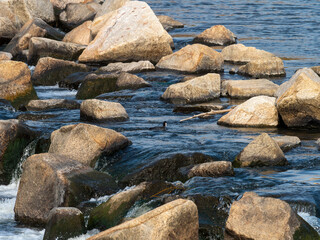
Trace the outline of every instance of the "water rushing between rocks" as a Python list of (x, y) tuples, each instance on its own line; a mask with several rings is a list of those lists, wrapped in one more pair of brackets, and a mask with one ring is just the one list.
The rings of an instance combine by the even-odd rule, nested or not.
[[(137, 90), (127, 90), (106, 94), (105, 98), (117, 100), (124, 106), (130, 118), (128, 122), (114, 123), (100, 123), (99, 126), (114, 129), (130, 139), (134, 144), (109, 158), (100, 160), (95, 168), (107, 172), (119, 179), (125, 175), (150, 163), (177, 153), (188, 153), (199, 152), (210, 155), (220, 160), (233, 161), (237, 154), (256, 136), (263, 132), (267, 132), (272, 136), (287, 135), (298, 136), (302, 141), (302, 145), (284, 154), (290, 165), (282, 167), (268, 167), (248, 169), (235, 169), (235, 177), (211, 178), (194, 177), (184, 184), (187, 189), (182, 196), (186, 196), (198, 194), (217, 197), (220, 202), (219, 208), (226, 212), (231, 205), (224, 197), (236, 199), (246, 191), (254, 191), (263, 196), (272, 196), (287, 201), (307, 221), (320, 233), (320, 155), (315, 142), (320, 136), (320, 131), (269, 128), (267, 129), (229, 128), (217, 125), (220, 115), (207, 119), (196, 119), (180, 123), (178, 121), (193, 114), (173, 113), (174, 105), (160, 101), (160, 96), (170, 84), (179, 82), (186, 75), (163, 71), (138, 74), (151, 84), (153, 88), (145, 88)], [(192, 1), (146, 0), (156, 14), (166, 14), (184, 23), (186, 27), (168, 32), (173, 36), (176, 50), (180, 49), (192, 41), (193, 37), (213, 25), (222, 24), (236, 34), (239, 42), (247, 46), (253, 46), (273, 53), (284, 60), (287, 77), (270, 79), (276, 84), (280, 84), (289, 79), (298, 68), (319, 65), (320, 53), (318, 43), (320, 32), (320, 2), (315, 0), (305, 1), (272, 1), (211, 1), (207, 0)], [(15, 223), (13, 210), (17, 189), (17, 178), (8, 186), (0, 186), (0, 239), (42, 239), (44, 231), (20, 227)], [(53, 114), (57, 117), (36, 121), (26, 121), (27, 125), (48, 134), (64, 125), (81, 122), (79, 110), (48, 110), (44, 114)], [(43, 86), (35, 88), (40, 99), (55, 98), (75, 99), (76, 91), (58, 88), (58, 86), (50, 87)], [(138, 216), (158, 205), (156, 199), (142, 205), (137, 204), (128, 212), (127, 217)], [(0, 119), (16, 118), (22, 112), (0, 107)], [(231, 65), (225, 64), (225, 70), (222, 79), (249, 79), (239, 75), (228, 75)], [(167, 131), (149, 129), (156, 126), (161, 126), (163, 121), (168, 121)], [(215, 103), (235, 104), (229, 98), (222, 98)], [(77, 239), (81, 239), (97, 233), (93, 231)], [(208, 224), (212, 223), (212, 218), (205, 218)], [(212, 239), (221, 239), (213, 234)]]

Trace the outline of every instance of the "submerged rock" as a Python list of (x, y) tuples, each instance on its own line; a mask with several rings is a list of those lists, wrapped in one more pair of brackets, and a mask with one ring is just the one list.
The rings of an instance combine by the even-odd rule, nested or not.
[(240, 200), (233, 202), (226, 225), (226, 232), (231, 235), (231, 239), (250, 239), (254, 240), (263, 239), (320, 239), (318, 233), (307, 223), (292, 210), (289, 204), (281, 200), (268, 197), (259, 197), (256, 193), (250, 192), (246, 192)]
[(67, 88), (71, 90), (76, 89), (74, 90), (78, 90), (80, 84), (85, 80), (86, 76), (90, 74), (89, 72), (76, 72), (69, 75), (65, 78), (64, 79), (59, 81), (58, 84), (60, 88)]
[(75, 28), (71, 31), (67, 33), (63, 39), (63, 42), (68, 42), (83, 45), (87, 45), (93, 40), (92, 33), (91, 29), (92, 21), (87, 21), (85, 22), (76, 28)]
[(190, 103), (203, 102), (207, 102), (216, 98), (219, 98), (220, 94), (220, 89), (221, 85), (220, 74), (207, 74), (203, 76), (195, 78), (191, 80), (184, 82), (170, 85), (161, 97), (161, 99), (175, 103)]
[(243, 167), (268, 166), (282, 166), (288, 164), (283, 152), (280, 148), (278, 144), (267, 134), (263, 133), (256, 138), (245, 147), (237, 157), (234, 163), (235, 165)]
[(200, 43), (211, 46), (223, 46), (232, 44), (236, 43), (236, 36), (228, 29), (225, 26), (221, 25), (217, 25), (205, 30), (200, 34), (196, 36), (193, 42), (198, 43)]
[(298, 137), (294, 136), (279, 136), (277, 137), (273, 137), (273, 140), (275, 140), (283, 152), (286, 152), (300, 145), (301, 144), (301, 140)]
[(168, 16), (164, 15), (158, 15), (157, 17), (165, 30), (168, 31), (169, 31), (175, 28), (183, 28), (184, 26), (184, 24)]
[(198, 232), (199, 228), (198, 217), (198, 213), (196, 205), (190, 200), (179, 199), (166, 204), (130, 221), (128, 221), (98, 234), (88, 239), (89, 240), (115, 239), (122, 240), (144, 239), (155, 240), (165, 240), (173, 238), (179, 240), (185, 239), (194, 240), (198, 239)]
[(101, 154), (111, 154), (115, 152), (128, 146), (130, 142), (126, 137), (119, 133), (113, 130), (99, 127), (92, 125), (79, 123), (81, 124), (69, 125), (62, 127), (51, 134), (51, 143), (49, 153), (53, 153), (65, 155), (69, 157), (78, 161), (87, 166), (94, 166), (96, 161)]
[(29, 121), (27, 120), (33, 121), (37, 121), (47, 119), (53, 118), (58, 116), (59, 115), (51, 114), (33, 114), (27, 113), (25, 114), (21, 114), (17, 116), (17, 119), (23, 121)]
[(196, 112), (208, 112), (212, 110), (221, 110), (225, 108), (226, 106), (222, 104), (208, 103), (199, 103), (201, 104), (187, 105), (183, 105), (175, 106), (173, 112), (189, 113)]
[(51, 109), (57, 109), (61, 108), (68, 109), (78, 109), (80, 108), (80, 104), (77, 101), (64, 99), (46, 99), (44, 100), (31, 100), (26, 106), (27, 110), (30, 111), (39, 111)]
[(221, 54), (207, 46), (199, 44), (192, 44), (194, 45), (189, 45), (170, 55), (162, 57), (156, 66), (157, 68), (191, 73), (210, 72), (219, 72), (223, 71), (223, 58)]
[(278, 113), (277, 109), (275, 105), (276, 99), (273, 97), (262, 96), (258, 96), (252, 98), (241, 104), (237, 106), (228, 113), (220, 118), (217, 124), (237, 127), (275, 127), (279, 125)]
[(155, 70), (155, 66), (149, 61), (138, 61), (140, 62), (135, 62), (125, 63), (119, 62), (115, 63), (111, 63), (104, 67), (99, 68), (97, 71), (97, 73), (109, 72), (121, 72), (136, 73), (148, 71), (153, 71)]
[(100, 172), (94, 170), (89, 167), (85, 166), (78, 161), (71, 159), (66, 156), (54, 154), (46, 153), (42, 154), (33, 155), (26, 160), (23, 166), (23, 171), (19, 186), (17, 197), (14, 210), (16, 220), (24, 224), (31, 226), (43, 226), (47, 223), (50, 211), (56, 207), (72, 207), (76, 206), (81, 202), (91, 198), (116, 192), (118, 189), (117, 185), (110, 175)]
[(58, 208), (54, 208), (50, 211), (44, 234), (43, 240), (53, 240), (57, 239), (62, 240), (66, 240), (86, 233), (85, 223), (83, 213), (79, 209), (70, 207), (62, 207)]

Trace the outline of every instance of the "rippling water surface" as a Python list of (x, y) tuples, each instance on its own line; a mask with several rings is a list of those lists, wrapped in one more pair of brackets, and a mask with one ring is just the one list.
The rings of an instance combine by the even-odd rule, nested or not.
[[(185, 75), (166, 72), (153, 72), (140, 75), (152, 84), (152, 88), (141, 89), (136, 91), (123, 91), (106, 95), (112, 98), (128, 95), (132, 98), (116, 98), (126, 109), (130, 117), (129, 121), (122, 123), (111, 123), (99, 124), (100, 126), (114, 129), (122, 133), (132, 141), (133, 145), (118, 153), (106, 162), (98, 164), (97, 168), (110, 173), (117, 178), (121, 178), (124, 172), (131, 172), (159, 159), (175, 153), (203, 152), (222, 160), (232, 161), (235, 157), (254, 137), (263, 132), (273, 135), (298, 135), (302, 140), (302, 145), (286, 153), (290, 165), (285, 167), (246, 169), (236, 169), (236, 177), (220, 178), (194, 178), (185, 183), (187, 190), (184, 195), (198, 194), (216, 196), (230, 196), (234, 199), (246, 191), (255, 191), (261, 195), (278, 197), (289, 202), (303, 217), (320, 232), (320, 154), (314, 141), (320, 137), (320, 131), (300, 131), (284, 129), (239, 129), (217, 126), (218, 115), (206, 120), (199, 119), (178, 123), (182, 119), (191, 115), (172, 112), (174, 105), (159, 101), (160, 96), (169, 85), (180, 81)], [(283, 58), (288, 77), (271, 80), (278, 84), (287, 81), (298, 68), (319, 65), (320, 1), (313, 0), (307, 1), (290, 0), (280, 1), (218, 1), (197, 1), (149, 0), (148, 2), (156, 13), (168, 15), (186, 24), (184, 28), (171, 31), (177, 50), (190, 43), (195, 35), (214, 25), (223, 24), (238, 36), (239, 43), (269, 51)], [(0, 239), (42, 239), (43, 230), (19, 228), (13, 220), (13, 209), (17, 188), (16, 183), (6, 186), (0, 186)], [(54, 118), (36, 122), (27, 121), (28, 125), (48, 133), (65, 125), (79, 122), (79, 110), (59, 110), (45, 112), (58, 115)], [(56, 87), (36, 87), (38, 95), (41, 99), (52, 98), (62, 98), (75, 99), (76, 92)], [(2, 119), (14, 118), (21, 113), (0, 107), (0, 115)], [(226, 65), (222, 79), (246, 79), (245, 77), (227, 74), (231, 65)], [(164, 120), (168, 122), (168, 131), (149, 131), (150, 127), (161, 125)], [(230, 103), (229, 98), (221, 98), (217, 103)]]

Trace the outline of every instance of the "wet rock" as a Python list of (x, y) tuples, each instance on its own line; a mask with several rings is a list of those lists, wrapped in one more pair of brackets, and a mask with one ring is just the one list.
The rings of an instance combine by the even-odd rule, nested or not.
[(179, 169), (186, 166), (215, 161), (213, 157), (199, 153), (194, 153), (191, 155), (177, 154), (171, 157), (162, 159), (155, 162), (133, 173), (126, 176), (121, 180), (122, 184), (126, 186), (129, 185), (135, 185), (145, 181), (153, 181), (157, 180), (166, 181), (172, 182), (180, 180), (185, 180), (185, 176), (179, 172)]
[(84, 120), (93, 121), (125, 121), (129, 119), (129, 117), (124, 107), (119, 103), (100, 100), (94, 99), (89, 99), (82, 102), (80, 110), (80, 119)]
[(289, 204), (281, 200), (267, 197), (259, 197), (256, 193), (250, 192), (246, 192), (240, 200), (234, 202), (231, 207), (229, 217), (226, 224), (226, 231), (232, 238), (230, 239), (254, 239), (252, 240), (261, 239), (320, 239), (318, 233), (307, 223), (292, 210)]
[(92, 21), (87, 21), (82, 24), (68, 33), (67, 33), (63, 39), (63, 42), (68, 42), (83, 45), (87, 45), (93, 40), (92, 33), (91, 29)]
[(109, 72), (121, 72), (136, 73), (148, 71), (153, 71), (155, 70), (155, 66), (149, 61), (140, 61), (138, 62), (124, 63), (120, 62), (116, 63), (111, 63), (104, 67), (99, 68), (97, 71), (97, 73)]
[(277, 90), (280, 86), (266, 79), (252, 79), (250, 80), (227, 80), (222, 83), (222, 87), (226, 93), (226, 95), (231, 97), (232, 98), (249, 98), (262, 95), (267, 96), (274, 97)]
[(101, 8), (101, 5), (97, 3), (93, 2), (88, 2), (90, 3), (71, 3), (67, 4), (65, 11), (64, 11), (60, 14), (59, 19), (63, 27), (67, 29), (71, 30), (79, 26), (85, 22), (91, 20), (93, 20), (99, 8)]
[(49, 153), (53, 153), (65, 155), (69, 157), (78, 161), (87, 166), (94, 166), (96, 161), (100, 155), (105, 154), (111, 154), (117, 151), (126, 147), (131, 143), (126, 137), (119, 133), (113, 130), (105, 128), (98, 127), (93, 125), (85, 124), (80, 123), (75, 125), (68, 125), (61, 128), (55, 131), (51, 135), (51, 143)]
[(48, 119), (52, 118), (57, 117), (57, 115), (51, 114), (21, 114), (19, 115), (18, 115), (17, 119), (22, 121), (26, 121), (30, 120), (31, 121), (36, 121)]
[(237, 70), (235, 68), (231, 68), (229, 71), (229, 73), (233, 75), (237, 73)]
[[(164, 56), (172, 53), (170, 45), (173, 41), (170, 35), (165, 31), (157, 18), (147, 3), (138, 1), (129, 1), (122, 7), (111, 13), (111, 16), (104, 23), (98, 34), (81, 55), (78, 61), (85, 62), (111, 62), (148, 60), (152, 62), (157, 62)], [(124, 34), (126, 36), (126, 40), (124, 43), (123, 38)]]
[(278, 113), (277, 109), (275, 105), (276, 99), (273, 97), (262, 96), (258, 96), (252, 98), (241, 104), (237, 106), (227, 114), (223, 116), (218, 120), (218, 124), (223, 125), (238, 127), (275, 127), (279, 125)]
[(221, 85), (220, 74), (207, 74), (203, 76), (195, 78), (191, 80), (184, 82), (170, 85), (166, 90), (162, 96), (161, 99), (175, 103), (186, 103), (207, 102), (220, 97), (220, 89)]
[(0, 61), (7, 60), (11, 60), (13, 57), (11, 53), (5, 52), (0, 51)]
[(89, 69), (86, 65), (82, 64), (78, 64), (74, 62), (57, 59), (49, 57), (44, 57), (39, 60), (36, 66), (32, 76), (32, 81), (34, 85), (47, 85), (51, 86), (55, 85), (60, 81), (64, 80), (66, 77), (73, 73), (80, 72), (85, 72), (89, 71)]
[(236, 43), (236, 36), (228, 29), (224, 26), (222, 25), (217, 25), (205, 30), (205, 31), (195, 37), (194, 41), (195, 43), (199, 43), (211, 46), (224, 46)]
[(279, 136), (277, 137), (273, 137), (273, 140), (275, 140), (283, 152), (286, 152), (300, 145), (301, 144), (301, 140), (298, 137), (294, 136)]
[(313, 70), (306, 68), (297, 71), (288, 82), (283, 83), (276, 94), (278, 96), (277, 103), (277, 108), (282, 119), (286, 126), (291, 127), (319, 127), (320, 123), (320, 78)]
[(80, 108), (80, 104), (77, 101), (64, 99), (47, 99), (43, 100), (31, 100), (26, 106), (27, 110), (30, 111), (40, 111), (52, 109), (78, 109)]
[(22, 123), (17, 120), (10, 119), (12, 120), (0, 120), (0, 185), (5, 185), (9, 184), (12, 178), (14, 171), (19, 163), (24, 150), (27, 145), (36, 138), (38, 134)]
[(120, 74), (118, 79), (117, 80), (116, 85), (119, 90), (126, 89), (136, 89), (148, 87), (151, 87), (151, 85), (142, 78), (132, 74), (123, 72), (125, 73), (123, 73)]
[(237, 157), (234, 163), (237, 166), (245, 167), (266, 166), (282, 166), (288, 164), (283, 152), (280, 148), (278, 144), (267, 134), (263, 133), (256, 138), (245, 147)]
[(73, 207), (86, 200), (103, 195), (115, 193), (118, 189), (117, 185), (110, 175), (96, 171), (89, 167), (85, 166), (78, 161), (71, 159), (66, 156), (47, 153), (41, 154), (33, 155), (26, 160), (23, 166), (23, 171), (19, 186), (17, 197), (14, 210), (16, 220), (24, 224), (31, 226), (43, 226), (47, 223), (50, 210), (56, 207)]
[(198, 44), (192, 44), (194, 45), (189, 45), (170, 55), (164, 57), (160, 60), (156, 66), (157, 68), (162, 69), (172, 70), (176, 71), (193, 73), (208, 72), (219, 72), (223, 71), (223, 59), (222, 54), (204, 45)]
[(173, 238), (178, 240), (187, 239), (193, 240), (198, 239), (198, 230), (199, 228), (197, 206), (191, 201), (182, 199), (178, 199), (155, 209), (139, 217), (102, 232), (88, 239), (90, 240), (111, 239), (139, 239), (162, 240)]
[(31, 64), (35, 64), (38, 62), (39, 58), (48, 57), (56, 58), (66, 60), (77, 60), (80, 54), (82, 53), (86, 46), (72, 43), (68, 43), (60, 41), (53, 40), (45, 38), (34, 37), (30, 40), (29, 44), (29, 48), (28, 63)]
[(5, 99), (10, 101), (12, 105), (16, 108), (32, 99), (37, 99), (37, 95), (35, 91), (31, 82), (31, 74), (29, 69), (26, 64), (21, 62), (13, 61), (5, 60), (7, 61), (0, 61), (0, 98)]
[(224, 59), (224, 61), (233, 63), (240, 64), (248, 63), (254, 60), (267, 59), (274, 57), (275, 57), (275, 55), (271, 53), (267, 52), (263, 50), (257, 49), (253, 47), (247, 47), (242, 44), (233, 44), (233, 45), (225, 47), (222, 51), (221, 53)]
[(320, 75), (320, 66), (315, 66), (310, 68), (313, 70), (319, 77)]
[(167, 31), (169, 31), (175, 28), (183, 28), (184, 26), (184, 24), (168, 16), (164, 15), (159, 15), (157, 16), (164, 29)]
[(66, 240), (86, 233), (86, 231), (83, 213), (79, 209), (70, 207), (62, 207), (58, 208), (54, 208), (50, 211), (48, 219), (48, 224), (47, 222), (43, 240), (53, 240), (57, 239), (62, 240)]
[(200, 104), (189, 105), (175, 106), (173, 112), (189, 113), (196, 112), (208, 112), (212, 110), (221, 110), (227, 107), (222, 104), (206, 103), (202, 103)]
[(80, 84), (84, 81), (86, 76), (90, 74), (91, 73), (85, 72), (77, 72), (69, 75), (58, 83), (60, 88), (67, 88), (71, 90), (73, 89), (77, 90)]
[(101, 7), (98, 11), (95, 17), (96, 20), (99, 17), (109, 13), (118, 9), (124, 6), (129, 0), (105, 0)]
[(273, 57), (271, 58), (255, 60), (250, 61), (250, 62), (243, 66), (240, 66), (237, 72), (239, 74), (257, 78), (266, 77), (278, 77), (285, 76), (286, 74), (284, 67), (283, 61), (279, 58), (277, 57)]

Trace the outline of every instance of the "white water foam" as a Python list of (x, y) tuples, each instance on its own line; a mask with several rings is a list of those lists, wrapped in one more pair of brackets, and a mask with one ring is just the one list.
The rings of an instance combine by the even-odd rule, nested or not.
[(298, 215), (301, 217), (307, 222), (320, 234), (320, 219), (315, 216), (311, 216), (309, 213), (303, 212), (298, 212)]
[(69, 240), (86, 240), (86, 239), (95, 235), (99, 233), (100, 231), (96, 229), (92, 229), (94, 230), (89, 231), (85, 234), (79, 236), (77, 237), (67, 239)]

